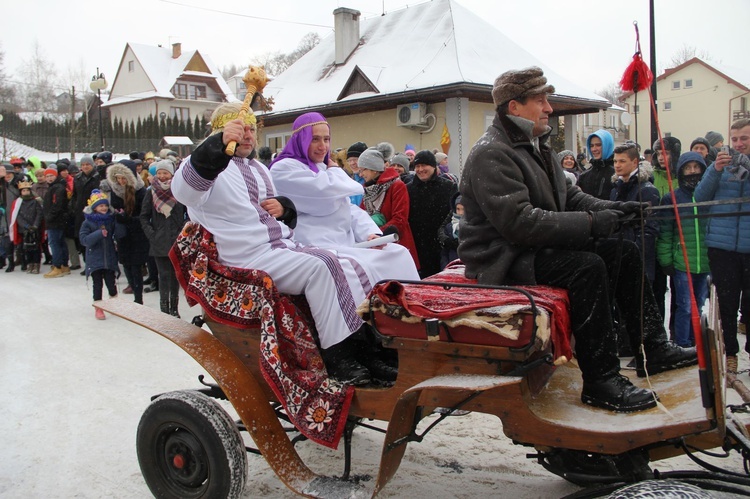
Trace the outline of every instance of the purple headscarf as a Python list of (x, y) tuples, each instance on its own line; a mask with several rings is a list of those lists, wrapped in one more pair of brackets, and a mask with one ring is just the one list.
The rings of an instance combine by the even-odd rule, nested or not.
[[(294, 122), (292, 136), (283, 149), (271, 163), (268, 168), (272, 168), (275, 163), (285, 158), (292, 158), (308, 165), (311, 170), (317, 173), (319, 170), (316, 164), (308, 156), (308, 152), (313, 136), (312, 131), (313, 125), (323, 123), (329, 125), (322, 114), (315, 112), (311, 112), (299, 116)], [(330, 150), (325, 156), (324, 163), (328, 165)]]

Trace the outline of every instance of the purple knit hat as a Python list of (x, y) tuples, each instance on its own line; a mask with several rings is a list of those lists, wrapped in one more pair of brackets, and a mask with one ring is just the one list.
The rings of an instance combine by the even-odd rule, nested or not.
[[(312, 141), (312, 129), (315, 124), (328, 124), (325, 118), (322, 114), (315, 112), (310, 112), (300, 116), (294, 121), (292, 135), (282, 151), (269, 166), (271, 169), (275, 163), (285, 158), (292, 158), (308, 165), (311, 170), (317, 173), (319, 170), (315, 163), (308, 156), (309, 147)], [(323, 162), (328, 165), (330, 150), (326, 155)]]

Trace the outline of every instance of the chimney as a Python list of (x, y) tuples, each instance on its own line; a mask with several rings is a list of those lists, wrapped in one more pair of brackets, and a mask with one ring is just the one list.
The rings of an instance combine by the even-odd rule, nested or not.
[(175, 59), (180, 57), (181, 55), (181, 43), (173, 43), (172, 46), (172, 58)]
[(334, 10), (335, 50), (335, 65), (344, 64), (348, 58), (358, 45), (360, 40), (359, 21), (360, 12), (349, 8), (341, 7)]

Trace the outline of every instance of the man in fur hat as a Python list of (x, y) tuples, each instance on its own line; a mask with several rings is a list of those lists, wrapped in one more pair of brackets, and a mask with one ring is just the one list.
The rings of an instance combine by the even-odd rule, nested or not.
[[(466, 265), (466, 275), (482, 284), (548, 285), (567, 289), (570, 299), (571, 326), (576, 342), (576, 352), (583, 379), (582, 402), (619, 412), (639, 411), (656, 406), (656, 398), (652, 391), (638, 388), (620, 374), (611, 311), (609, 273), (617, 271), (617, 240), (607, 238), (616, 227), (622, 213), (640, 213), (641, 203), (599, 200), (566, 183), (563, 171), (548, 142), (550, 132), (549, 117), (553, 111), (547, 95), (555, 92), (540, 68), (532, 67), (523, 70), (506, 72), (496, 79), (491, 93), (498, 110), (494, 121), (470, 152), (463, 173), (460, 191), (465, 212), (461, 227), (458, 254)], [(634, 345), (640, 341), (641, 305), (647, 317), (643, 336), (649, 374), (694, 364), (696, 360), (695, 350), (681, 348), (668, 341), (649, 288), (642, 304), (639, 298), (643, 271), (637, 249), (631, 241), (624, 241), (614, 295), (624, 316), (630, 340)], [(643, 356), (636, 358), (638, 376), (646, 376)], [(592, 238), (599, 238), (595, 246)]]

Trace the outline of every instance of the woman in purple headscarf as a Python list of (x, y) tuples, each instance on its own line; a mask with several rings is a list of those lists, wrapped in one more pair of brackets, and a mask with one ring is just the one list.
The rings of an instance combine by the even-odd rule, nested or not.
[(382, 279), (419, 279), (412, 257), (404, 247), (396, 244), (388, 244), (381, 250), (352, 248), (354, 244), (383, 235), (366, 211), (350, 203), (349, 196), (363, 194), (363, 186), (349, 177), (341, 168), (327, 166), (331, 139), (330, 128), (324, 116), (314, 112), (304, 114), (295, 120), (291, 137), (280, 154), (270, 166), (271, 175), (279, 195), (289, 197), (295, 205), (298, 217), (297, 226), (294, 230), (294, 239), (304, 244), (334, 250), (352, 257), (364, 267), (363, 279), (367, 279), (373, 284)]

